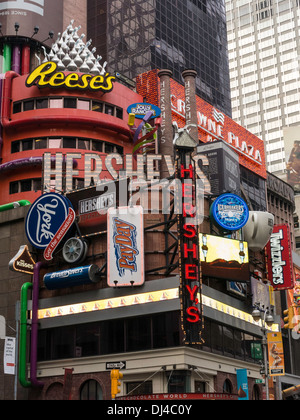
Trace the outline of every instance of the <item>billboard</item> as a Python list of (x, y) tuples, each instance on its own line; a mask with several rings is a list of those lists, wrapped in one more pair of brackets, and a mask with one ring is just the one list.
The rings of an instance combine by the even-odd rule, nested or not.
[[(34, 27), (39, 27), (39, 31), (33, 38), (42, 41), (49, 37), (49, 31), (53, 31), (55, 34), (62, 32), (63, 24), (63, 0), (8, 0), (10, 1), (0, 0), (0, 17), (2, 25), (1, 29), (4, 36), (18, 35), (31, 38), (34, 32)], [(16, 34), (15, 22), (20, 25)]]
[(285, 375), (284, 354), (282, 338), (282, 334), (278, 332), (274, 333), (267, 333), (268, 354), (269, 366), (269, 376), (278, 376)]
[(249, 265), (248, 246), (247, 242), (199, 233), (199, 246), (201, 266), (202, 274), (205, 276), (220, 278), (237, 281), (244, 282), (249, 280)]
[(143, 208), (140, 206), (109, 208), (107, 212), (107, 250), (108, 272), (107, 279), (109, 287), (132, 286), (140, 286), (144, 284), (144, 239), (143, 216)]
[(296, 126), (292, 127), (287, 127), (283, 129), (284, 145), (285, 154), (286, 168), (287, 177), (286, 181), (294, 188), (295, 192), (300, 192), (300, 126)]
[(240, 195), (240, 177), (239, 158), (238, 154), (222, 141), (217, 141), (212, 143), (202, 144), (197, 146), (197, 153), (201, 155), (205, 155), (209, 161), (209, 165), (203, 165), (202, 170), (206, 176), (210, 183), (211, 189), (211, 193), (214, 194), (219, 195), (229, 191), (238, 195)]
[(292, 250), (290, 236), (290, 230), (288, 225), (275, 225), (270, 240), (267, 245), (268, 273), (268, 278), (275, 291), (276, 290), (281, 290), (292, 289), (294, 286), (293, 267), (291, 254)]
[[(253, 134), (198, 96), (196, 96), (198, 136), (201, 143), (206, 143), (218, 141), (223, 141), (239, 154), (239, 163), (243, 166), (265, 179), (267, 178), (265, 156), (264, 141)], [(170, 78), (172, 120), (177, 123), (179, 128), (183, 128), (186, 124), (186, 120), (185, 87), (174, 80)], [(142, 74), (137, 77), (137, 91), (149, 102), (158, 105), (160, 100), (156, 94), (158, 85), (160, 86), (156, 69)]]

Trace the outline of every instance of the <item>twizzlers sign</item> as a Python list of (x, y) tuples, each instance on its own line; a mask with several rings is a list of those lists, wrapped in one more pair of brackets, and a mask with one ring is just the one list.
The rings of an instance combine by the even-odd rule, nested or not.
[(293, 266), (291, 252), (290, 230), (288, 225), (275, 225), (270, 240), (267, 245), (268, 269), (268, 276), (274, 290), (281, 290), (290, 289), (294, 287), (293, 272)]

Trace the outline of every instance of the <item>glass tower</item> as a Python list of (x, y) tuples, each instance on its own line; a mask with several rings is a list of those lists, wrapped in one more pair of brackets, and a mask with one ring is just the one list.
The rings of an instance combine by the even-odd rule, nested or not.
[(88, 37), (93, 39), (93, 43), (108, 62), (109, 71), (117, 71), (129, 78), (134, 78), (139, 74), (155, 68), (159, 69), (166, 68), (172, 70), (174, 79), (182, 84), (181, 73), (184, 69), (192, 68), (196, 70), (198, 75), (196, 81), (197, 94), (230, 117), (231, 115), (230, 83), (229, 76), (225, 6), (225, 0), (150, 0), (146, 2), (141, 0), (129, 0), (125, 2), (118, 0), (88, 0)]

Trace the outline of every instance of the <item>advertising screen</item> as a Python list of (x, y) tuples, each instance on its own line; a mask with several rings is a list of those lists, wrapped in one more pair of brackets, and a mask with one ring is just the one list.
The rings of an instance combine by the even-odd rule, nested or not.
[(33, 38), (42, 41), (49, 37), (49, 31), (53, 31), (56, 35), (60, 32), (62, 32), (63, 24), (63, 0), (10, 0), (8, 1), (0, 0), (0, 17), (2, 25), (2, 32), (4, 36), (12, 35), (16, 35), (16, 30), (15, 23), (19, 24), (17, 35), (31, 38), (34, 32), (34, 27), (39, 27), (39, 31)]

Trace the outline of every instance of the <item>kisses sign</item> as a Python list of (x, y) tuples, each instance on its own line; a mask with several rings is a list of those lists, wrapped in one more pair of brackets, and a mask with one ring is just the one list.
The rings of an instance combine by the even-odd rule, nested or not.
[(41, 196), (33, 203), (27, 215), (25, 225), (25, 229), (28, 240), (33, 246), (39, 249), (44, 249), (44, 257), (47, 262), (53, 259), (52, 255), (55, 250), (72, 225), (75, 219), (75, 213), (68, 199), (65, 197), (56, 193), (49, 193)]

